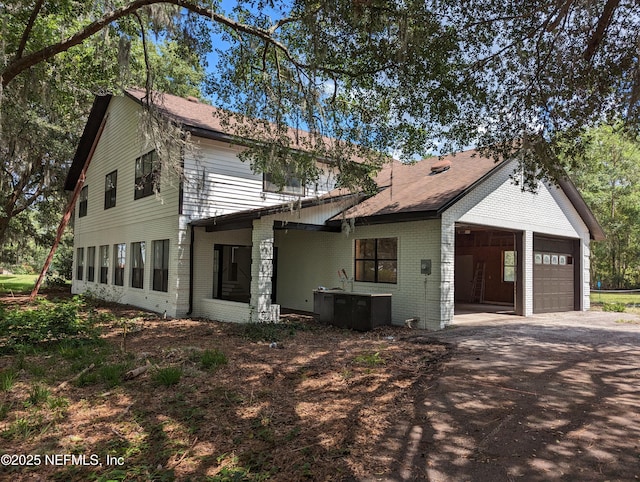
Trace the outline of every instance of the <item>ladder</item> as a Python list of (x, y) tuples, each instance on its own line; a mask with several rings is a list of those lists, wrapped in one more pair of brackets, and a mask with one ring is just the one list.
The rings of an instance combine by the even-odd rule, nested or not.
[(484, 281), (486, 262), (484, 261), (476, 262), (476, 266), (474, 274), (472, 292), (472, 297), (471, 302), (478, 303), (484, 303), (484, 297), (485, 285)]

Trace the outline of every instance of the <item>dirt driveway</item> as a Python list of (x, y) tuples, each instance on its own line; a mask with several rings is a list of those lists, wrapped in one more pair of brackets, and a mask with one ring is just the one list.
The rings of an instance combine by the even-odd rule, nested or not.
[(629, 314), (589, 312), (554, 315), (538, 315), (527, 319), (505, 316), (486, 317), (475, 322), (459, 317), (460, 324), (434, 336), (457, 346), (455, 356), (446, 363), (440, 376), (414, 389), (413, 406), (406, 408), (408, 416), (395, 426), (379, 456), (394, 467), (393, 473), (367, 480), (489, 481), (525, 480), (530, 481), (568, 480), (574, 481), (623, 481), (640, 479), (640, 319)]

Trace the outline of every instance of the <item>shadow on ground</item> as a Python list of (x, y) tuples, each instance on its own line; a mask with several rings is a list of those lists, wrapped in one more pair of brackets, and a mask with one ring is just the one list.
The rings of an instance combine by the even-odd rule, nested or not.
[(390, 429), (379, 451), (381, 463), (388, 463), (390, 471), (366, 480), (493, 481), (523, 480), (532, 481), (565, 480), (638, 480), (640, 472), (640, 323), (614, 314), (580, 313), (575, 315), (539, 316), (528, 319), (506, 317), (462, 325), (437, 334), (435, 338), (456, 345), (455, 355), (445, 366), (439, 378), (414, 385), (411, 405), (405, 418)]

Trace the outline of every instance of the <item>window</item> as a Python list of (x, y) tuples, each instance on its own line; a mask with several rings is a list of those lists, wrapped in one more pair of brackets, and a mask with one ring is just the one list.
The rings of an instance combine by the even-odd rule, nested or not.
[(131, 246), (131, 286), (135, 288), (143, 288), (144, 284), (144, 272), (146, 252), (145, 242), (134, 242)]
[(160, 171), (156, 153), (155, 150), (153, 150), (136, 159), (135, 166), (135, 182), (134, 199), (140, 199), (154, 194), (154, 191), (159, 191), (159, 181)]
[(355, 240), (355, 280), (359, 281), (381, 283), (397, 283), (397, 238), (374, 238)]
[(84, 248), (77, 248), (76, 269), (76, 280), (81, 280), (83, 279), (84, 267)]
[(80, 192), (79, 199), (79, 204), (78, 217), (83, 217), (87, 215), (88, 197), (88, 186), (84, 186), (81, 190)]
[(87, 281), (94, 282), (95, 280), (95, 247), (88, 247), (87, 252)]
[(250, 303), (251, 263), (251, 258), (252, 250), (251, 246), (227, 245), (222, 245), (216, 244), (214, 247), (214, 271), (213, 298), (245, 303)]
[(503, 282), (514, 282), (516, 275), (516, 255), (515, 251), (503, 251)]
[(105, 180), (105, 188), (104, 205), (104, 209), (108, 209), (116, 206), (116, 197), (117, 175), (117, 171), (114, 171), (106, 175)]
[(154, 260), (153, 261), (153, 290), (168, 292), (168, 274), (169, 252), (169, 240), (153, 241)]
[(270, 192), (303, 196), (305, 193), (305, 187), (299, 178), (296, 177), (293, 173), (285, 175), (284, 179), (279, 179), (270, 173), (264, 173), (263, 178), (263, 190), (266, 192)]
[(126, 261), (126, 245), (123, 243), (114, 245), (114, 266), (113, 275), (114, 277), (113, 284), (119, 286), (124, 286), (125, 259)]
[(99, 252), (100, 256), (100, 283), (107, 284), (108, 280), (109, 253), (109, 245), (102, 245)]

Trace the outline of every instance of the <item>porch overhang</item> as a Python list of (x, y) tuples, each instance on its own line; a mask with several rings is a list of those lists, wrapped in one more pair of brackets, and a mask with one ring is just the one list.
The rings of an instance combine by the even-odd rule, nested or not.
[[(296, 209), (303, 209), (341, 201), (345, 201), (352, 198), (355, 204), (361, 199), (361, 195), (348, 193), (336, 196), (324, 196), (317, 198), (312, 198), (260, 208), (242, 211), (234, 213), (191, 221), (190, 225), (193, 227), (204, 227), (207, 232), (226, 231), (240, 229), (251, 228), (255, 220), (271, 215), (290, 212)], [(326, 231), (336, 231), (336, 225), (330, 225), (326, 222), (323, 224), (314, 224), (276, 221), (274, 224), (274, 229), (292, 229)]]

